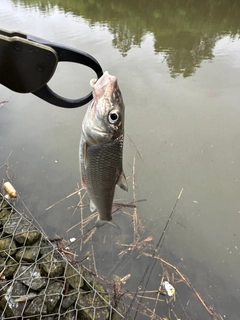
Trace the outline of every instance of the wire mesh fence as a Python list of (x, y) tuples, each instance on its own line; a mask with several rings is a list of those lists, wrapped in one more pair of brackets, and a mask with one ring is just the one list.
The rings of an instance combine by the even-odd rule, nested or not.
[(115, 320), (124, 318), (122, 310), (114, 305), (106, 288), (79, 264), (72, 264), (68, 260), (59, 250), (54, 244), (47, 239), (43, 232), (36, 228), (33, 223), (15, 208), (0, 193), (0, 315), (2, 320), (13, 319), (61, 319), (65, 320), (82, 319), (90, 320), (95, 319), (100, 319)]

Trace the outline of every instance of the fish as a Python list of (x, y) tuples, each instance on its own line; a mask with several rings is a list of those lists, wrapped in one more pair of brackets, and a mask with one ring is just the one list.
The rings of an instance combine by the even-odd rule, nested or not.
[(82, 123), (82, 130), (80, 142), (79, 153), (81, 184), (85, 188), (90, 199), (90, 208), (91, 212), (98, 211), (98, 217), (95, 226), (100, 227), (107, 224), (119, 229), (118, 225), (112, 221), (112, 206), (116, 184), (122, 189), (128, 191), (127, 181), (123, 169), (122, 159), (123, 155), (124, 129), (124, 119), (125, 107), (120, 89), (118, 85), (117, 78), (106, 71), (98, 80), (93, 79), (89, 82), (92, 88), (93, 99), (87, 110)]

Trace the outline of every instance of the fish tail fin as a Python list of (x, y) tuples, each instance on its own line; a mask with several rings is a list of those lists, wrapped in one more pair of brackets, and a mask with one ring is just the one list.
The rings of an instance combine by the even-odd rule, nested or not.
[(108, 224), (115, 228), (120, 229), (120, 227), (112, 221), (102, 220), (100, 219), (96, 221), (95, 225), (98, 229), (98, 227), (102, 227), (103, 225)]

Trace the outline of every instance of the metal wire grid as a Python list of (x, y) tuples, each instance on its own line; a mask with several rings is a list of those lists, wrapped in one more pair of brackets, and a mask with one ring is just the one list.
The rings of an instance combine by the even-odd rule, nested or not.
[(4, 320), (13, 319), (49, 319), (64, 319), (62, 320), (85, 319), (87, 320), (96, 319), (116, 320), (125, 318), (122, 314), (112, 306), (110, 297), (104, 287), (88, 274), (84, 273), (81, 267), (74, 267), (58, 250), (51, 242), (46, 239), (42, 232), (35, 227), (23, 214), (19, 212), (0, 194), (0, 319)]

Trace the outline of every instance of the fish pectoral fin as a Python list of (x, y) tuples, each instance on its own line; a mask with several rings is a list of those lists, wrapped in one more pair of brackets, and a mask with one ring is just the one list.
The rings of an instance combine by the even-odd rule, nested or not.
[(101, 227), (106, 224), (108, 224), (117, 229), (120, 229), (120, 227), (112, 221), (110, 221), (98, 219), (95, 224), (95, 226), (96, 228)]
[(84, 178), (82, 176), (81, 179), (81, 183), (82, 187), (86, 189), (86, 183)]
[(128, 187), (125, 175), (123, 171), (122, 172), (119, 177), (117, 184), (119, 187), (125, 191), (128, 191)]
[(90, 211), (93, 212), (96, 210), (96, 207), (92, 200), (90, 200)]

